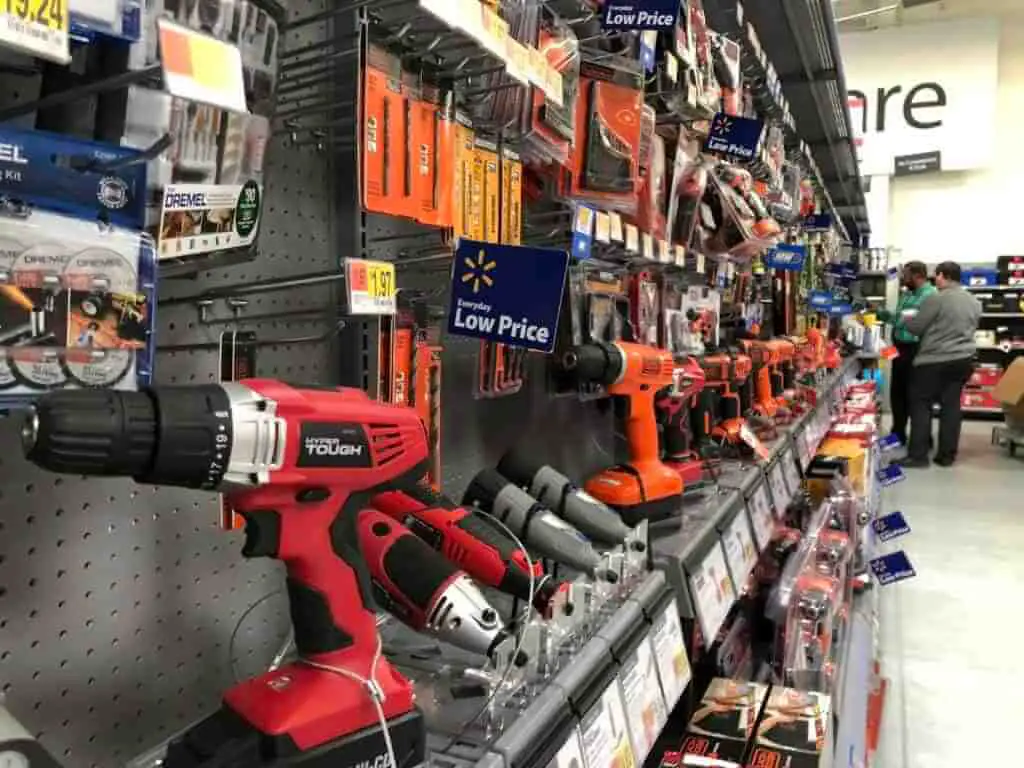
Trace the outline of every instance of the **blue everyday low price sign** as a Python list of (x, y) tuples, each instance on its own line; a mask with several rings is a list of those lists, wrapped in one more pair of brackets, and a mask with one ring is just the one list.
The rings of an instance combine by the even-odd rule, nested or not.
[(884, 586), (916, 576), (916, 572), (904, 551), (900, 550), (874, 559), (870, 561), (870, 567), (873, 574), (880, 585)]
[(901, 537), (910, 533), (911, 529), (902, 512), (897, 511), (881, 517), (873, 521), (872, 525), (874, 530), (880, 541), (885, 542)]
[(751, 160), (755, 158), (764, 130), (764, 124), (759, 120), (732, 116), (722, 113), (717, 113), (711, 123), (709, 134), (704, 146), (706, 151), (716, 152), (743, 160)]
[(887, 466), (878, 472), (878, 479), (882, 487), (889, 487), (905, 480), (906, 475), (903, 469), (897, 464), (892, 463)]
[(611, 0), (604, 5), (603, 25), (605, 29), (636, 30), (670, 30), (674, 28), (680, 9), (680, 0), (635, 0), (631, 1)]
[(803, 230), (810, 232), (826, 232), (830, 230), (832, 226), (832, 216), (829, 214), (812, 214), (805, 218), (803, 224)]
[(452, 270), (451, 296), (448, 317), (448, 331), (454, 335), (467, 336), (545, 352), (553, 351), (570, 254), (565, 251), (501, 245), (460, 239), (455, 255)]
[(807, 257), (807, 250), (805, 246), (793, 244), (781, 244), (774, 247), (765, 258), (765, 263), (768, 268), (787, 271), (801, 271)]

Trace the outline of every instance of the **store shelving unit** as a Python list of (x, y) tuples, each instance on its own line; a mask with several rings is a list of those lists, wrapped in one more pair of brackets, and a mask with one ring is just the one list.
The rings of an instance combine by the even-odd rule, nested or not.
[(850, 242), (857, 244), (870, 232), (866, 205), (846, 102), (847, 90), (831, 3), (827, 0), (782, 0), (778, 3), (741, 3), (737, 0), (705, 0), (705, 6), (714, 27), (746, 37), (745, 24), (749, 21), (762, 43), (764, 52), (781, 82), (783, 95), (818, 175), (818, 179)]

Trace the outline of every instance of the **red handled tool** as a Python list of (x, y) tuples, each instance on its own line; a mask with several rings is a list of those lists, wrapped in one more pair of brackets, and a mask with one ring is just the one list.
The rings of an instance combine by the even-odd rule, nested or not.
[[(523, 600), (530, 599), (531, 565), (524, 553), (505, 531), (490, 519), (477, 511), (456, 505), (452, 500), (421, 487), (409, 490), (384, 492), (372, 499), (374, 508), (400, 522), (447, 559), (461, 568), (479, 582)], [(542, 613), (546, 613), (554, 596), (559, 591), (559, 584), (546, 575), (540, 562), (535, 560), (532, 565), (534, 604)]]
[[(165, 767), (299, 765), (318, 760), (344, 765), (387, 753), (375, 699), (380, 703), (397, 756), (411, 765), (424, 760), (424, 721), (414, 706), (412, 686), (381, 655), (370, 572), (360, 552), (359, 519), (370, 500), (384, 490), (415, 487), (427, 470), (428, 438), (415, 410), (373, 402), (359, 389), (297, 389), (277, 381), (252, 379), (219, 385), (155, 388), (137, 392), (98, 390), (62, 391), (42, 396), (26, 422), (23, 437), (27, 458), (51, 471), (97, 476), (129, 476), (142, 483), (224, 491), (226, 504), (246, 520), (245, 557), (272, 557), (284, 561), (295, 641), (300, 660), (236, 685), (224, 693), (222, 709), (170, 744)], [(466, 601), (453, 600), (448, 620), (471, 628), (483, 617), (458, 615)], [(418, 598), (413, 586), (393, 582), (415, 603)]]

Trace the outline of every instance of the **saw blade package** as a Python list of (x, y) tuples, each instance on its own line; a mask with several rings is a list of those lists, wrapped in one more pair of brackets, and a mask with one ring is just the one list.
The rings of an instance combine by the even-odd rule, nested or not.
[(0, 143), (12, 148), (0, 161), (0, 364), (0, 404), (9, 408), (48, 390), (70, 387), (111, 387), (131, 390), (150, 381), (154, 356), (155, 254), (152, 240), (140, 230), (145, 213), (146, 165), (135, 150), (34, 131), (23, 131), (1, 127)]
[(0, 408), (20, 405), (44, 392), (64, 388), (99, 387), (131, 390), (151, 382), (154, 354), (155, 268), (153, 242), (143, 233), (40, 210), (33, 210), (8, 204), (0, 216)]

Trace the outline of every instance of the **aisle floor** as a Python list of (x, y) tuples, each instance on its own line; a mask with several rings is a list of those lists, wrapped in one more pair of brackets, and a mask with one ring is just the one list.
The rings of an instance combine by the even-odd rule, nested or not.
[(884, 674), (890, 681), (875, 768), (932, 768), (1013, 764), (1024, 697), (1024, 658), (1019, 651), (1024, 628), (1024, 458), (1010, 459), (1005, 450), (989, 445), (993, 423), (966, 422), (958, 465), (949, 469), (908, 470), (908, 480), (884, 493), (883, 509), (904, 511), (913, 533), (882, 548), (906, 550), (917, 573), (917, 577), (882, 589), (880, 600), (880, 630)]

